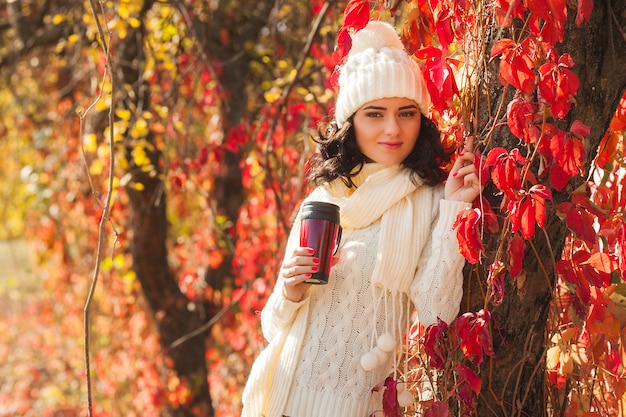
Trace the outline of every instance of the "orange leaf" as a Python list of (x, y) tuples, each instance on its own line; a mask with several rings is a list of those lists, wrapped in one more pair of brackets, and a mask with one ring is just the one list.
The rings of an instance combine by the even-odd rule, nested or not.
[(609, 256), (608, 254), (604, 253), (600, 253), (596, 252), (591, 255), (588, 260), (582, 264), (588, 264), (600, 272), (609, 273), (617, 269), (618, 266), (616, 261)]

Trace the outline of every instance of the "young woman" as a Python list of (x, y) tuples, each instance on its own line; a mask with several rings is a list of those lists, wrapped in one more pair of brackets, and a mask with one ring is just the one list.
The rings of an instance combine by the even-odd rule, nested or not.
[(372, 22), (354, 34), (352, 48), (340, 73), (334, 124), (318, 138), (319, 152), (312, 161), (311, 177), (317, 187), (304, 201), (324, 201), (340, 205), (343, 232), (336, 260), (327, 285), (310, 285), (305, 282), (319, 267), (311, 248), (299, 246), (299, 218), (294, 222), (276, 286), (261, 314), (263, 330), (269, 344), (255, 362), (245, 389), (243, 417), (365, 417), (382, 414), (382, 383), (401, 359), (401, 336), (408, 329), (414, 308), (421, 324), (427, 326), (441, 320), (450, 323), (457, 316), (462, 292), (462, 269), (464, 264), (452, 226), (458, 212), (470, 206), (480, 191), (470, 140), (455, 162), (446, 182), (439, 166), (450, 158), (443, 148), (436, 125), (425, 116), (429, 98), (419, 67), (405, 51), (394, 29), (383, 22)]

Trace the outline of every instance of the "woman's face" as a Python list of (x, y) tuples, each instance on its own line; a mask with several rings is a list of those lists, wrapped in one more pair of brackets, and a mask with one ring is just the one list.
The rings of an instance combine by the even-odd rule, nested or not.
[(419, 108), (413, 100), (395, 97), (375, 100), (368, 102), (356, 111), (353, 120), (357, 144), (360, 150), (368, 160), (386, 165), (400, 164), (411, 152), (415, 144), (421, 128), (421, 116)]

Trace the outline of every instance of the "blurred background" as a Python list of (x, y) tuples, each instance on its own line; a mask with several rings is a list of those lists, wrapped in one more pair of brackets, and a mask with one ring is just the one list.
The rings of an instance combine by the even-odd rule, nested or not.
[[(431, 93), (437, 108), (452, 108), (436, 115), (445, 139), (454, 145), (464, 134), (462, 121), (475, 111), (482, 146), (515, 148), (522, 141), (508, 129), (529, 127), (506, 122), (494, 103), (514, 98), (495, 82), (499, 58), (489, 60), (478, 76), (469, 73), (462, 60), (465, 50), (491, 51), (495, 25), (524, 15), (508, 1), (490, 2), (487, 14), (478, 14), (470, 2), (273, 0), (7, 0), (0, 3), (0, 416), (85, 416), (91, 404), (94, 416), (239, 416), (242, 390), (250, 365), (263, 346), (258, 315), (273, 286), (285, 240), (296, 209), (309, 188), (305, 174), (318, 124), (327, 121), (333, 102), (333, 71), (340, 59), (334, 52), (347, 4), (356, 15), (397, 21), (413, 51), (433, 43), (446, 54), (420, 55), (441, 96)], [(551, 210), (545, 234), (537, 232), (535, 254), (549, 265), (561, 259), (561, 249), (573, 264), (587, 265), (573, 283), (528, 261), (521, 280), (507, 279), (504, 307), (492, 305), (499, 327), (492, 329), (499, 362), (480, 377), (494, 377), (499, 396), (481, 395), (479, 400), (501, 408), (531, 398), (534, 407), (564, 412), (570, 404), (581, 404), (567, 415), (610, 409), (613, 416), (626, 405), (624, 376), (626, 305), (623, 202), (625, 105), (622, 74), (583, 70), (581, 104), (561, 123), (568, 128), (575, 117), (592, 125), (586, 155), (578, 147), (562, 153), (572, 172), (555, 175), (565, 188), (558, 201), (575, 201), (568, 211), (579, 215), (565, 225), (566, 212)], [(485, 234), (490, 259), (466, 272), (473, 289), (462, 307), (470, 313), (489, 303), (493, 254), (514, 233), (500, 233), (497, 226)], [(582, 63), (601, 62), (601, 53), (624, 62), (623, 39), (601, 50), (582, 46), (573, 13), (569, 16), (565, 45)], [(598, 187), (578, 194), (596, 198), (590, 204), (572, 198), (583, 179), (570, 180), (598, 154)], [(483, 34), (460, 47), (466, 28)], [(450, 358), (473, 366), (457, 345)], [(483, 87), (458, 91), (464, 76)], [(613, 1), (614, 19), (624, 19), (623, 4)], [(593, 32), (610, 20), (599, 9)], [(565, 114), (574, 100), (568, 95), (557, 103)], [(562, 330), (580, 325), (584, 330), (574, 336)], [(578, 349), (582, 342), (593, 354), (583, 357)], [(591, 93), (602, 80), (603, 98)], [(481, 15), (486, 26), (474, 25), (473, 16)], [(513, 379), (519, 378), (516, 386), (498, 384)], [(550, 375), (544, 376), (548, 348)], [(459, 387), (453, 376), (448, 394)], [(575, 258), (582, 247), (589, 258)], [(553, 402), (545, 404), (547, 386)], [(599, 54), (590, 60), (583, 52)]]

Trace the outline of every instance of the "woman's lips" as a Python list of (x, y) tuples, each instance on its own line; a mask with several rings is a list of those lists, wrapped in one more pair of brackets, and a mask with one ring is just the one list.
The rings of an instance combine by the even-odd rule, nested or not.
[(399, 142), (380, 142), (379, 145), (389, 149), (397, 149), (401, 147), (403, 143)]

